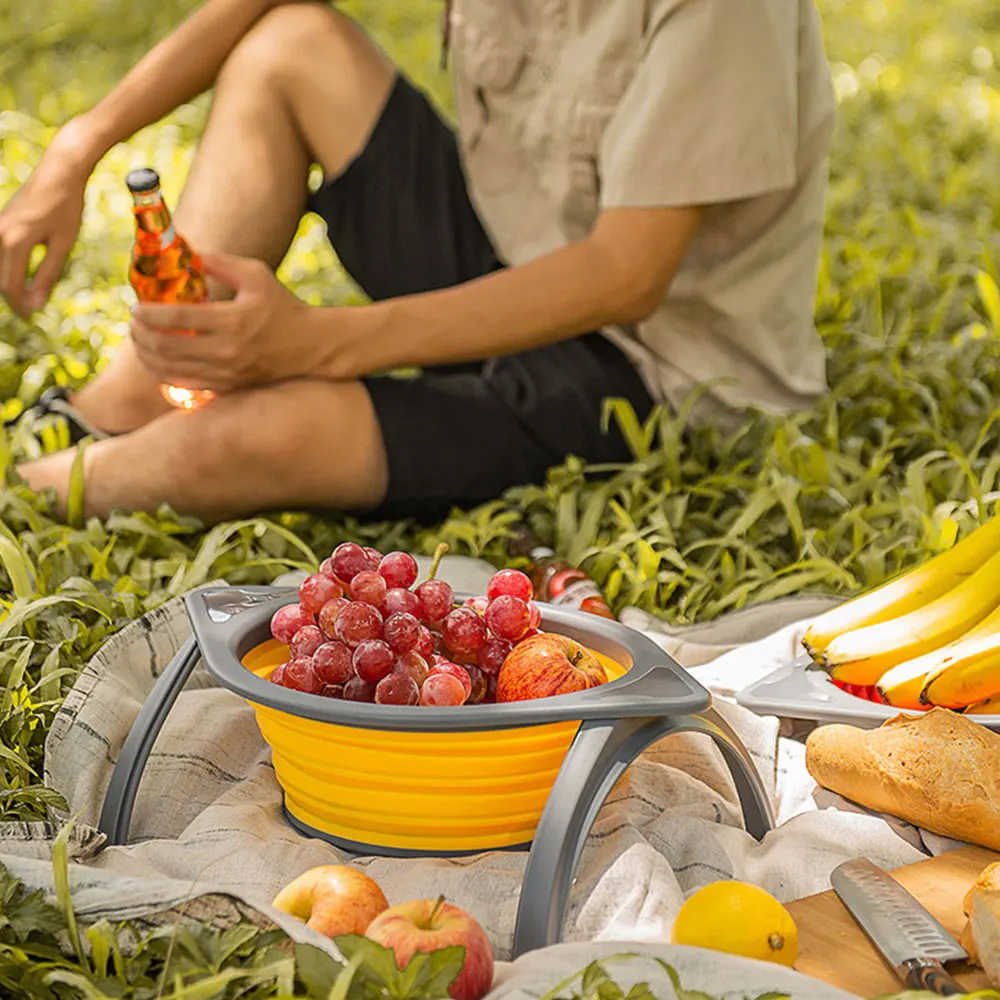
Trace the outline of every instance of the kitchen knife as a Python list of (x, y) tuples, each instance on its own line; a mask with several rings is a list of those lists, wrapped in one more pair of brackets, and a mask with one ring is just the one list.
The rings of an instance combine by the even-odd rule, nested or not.
[(943, 963), (968, 958), (967, 953), (948, 932), (914, 897), (886, 872), (866, 859), (858, 858), (839, 865), (832, 873), (831, 880), (834, 890), (855, 919), (905, 984), (910, 988), (929, 990), (940, 995), (957, 995), (967, 993), (943, 967)]

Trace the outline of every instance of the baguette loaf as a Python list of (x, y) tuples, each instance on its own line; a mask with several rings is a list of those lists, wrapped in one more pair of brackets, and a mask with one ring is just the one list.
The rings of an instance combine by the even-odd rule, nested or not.
[[(963, 900), (963, 912), (968, 919), (959, 938), (959, 944), (966, 950), (971, 964), (981, 964), (979, 953), (979, 946), (971, 918), (975, 897), (984, 893), (997, 894), (1000, 889), (1000, 862), (993, 862), (982, 871), (966, 894)], [(982, 938), (988, 935), (988, 927), (986, 931), (980, 930), (979, 937)], [(980, 922), (981, 927), (984, 919), (981, 915)]]
[(1000, 986), (1000, 893), (993, 891), (975, 890), (972, 895), (972, 906), (970, 918), (971, 936), (974, 942), (974, 957), (970, 952), (970, 957), (983, 968), (992, 986)]
[(900, 715), (875, 730), (868, 731), (845, 725), (827, 725), (812, 731), (806, 742), (806, 767), (818, 784), (866, 807), (895, 816), (933, 832), (996, 850), (1000, 849), (1000, 736), (961, 715), (936, 707), (917, 717)]

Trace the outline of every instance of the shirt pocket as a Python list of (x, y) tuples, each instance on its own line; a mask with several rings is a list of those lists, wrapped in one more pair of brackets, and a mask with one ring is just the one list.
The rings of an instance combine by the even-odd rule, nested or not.
[(452, 11), (452, 27), (456, 48), (461, 54), (462, 70), (472, 88), (485, 93), (507, 93), (517, 85), (529, 59), (529, 38), (520, 19), (507, 3), (499, 0), (457, 0)]

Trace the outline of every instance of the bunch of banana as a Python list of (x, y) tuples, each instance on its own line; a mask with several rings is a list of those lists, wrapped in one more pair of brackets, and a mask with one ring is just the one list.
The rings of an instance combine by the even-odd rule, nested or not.
[(993, 518), (946, 552), (870, 592), (837, 607), (816, 619), (802, 640), (813, 659), (827, 669), (832, 679), (844, 684), (875, 686), (884, 701), (899, 708), (918, 709), (934, 704), (955, 709), (975, 705), (977, 714), (986, 711), (981, 704), (1000, 694), (1000, 518)]

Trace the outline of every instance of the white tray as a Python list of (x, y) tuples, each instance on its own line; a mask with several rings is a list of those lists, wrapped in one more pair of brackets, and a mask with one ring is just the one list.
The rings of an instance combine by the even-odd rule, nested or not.
[[(847, 693), (834, 685), (822, 669), (808, 669), (814, 665), (808, 656), (802, 656), (738, 692), (736, 702), (760, 715), (773, 715), (785, 718), (812, 720), (822, 723), (844, 723), (867, 729), (876, 728), (888, 720), (902, 714), (918, 716), (922, 713), (874, 703)], [(1000, 731), (1000, 715), (977, 715), (969, 714), (968, 718), (992, 730)]]

